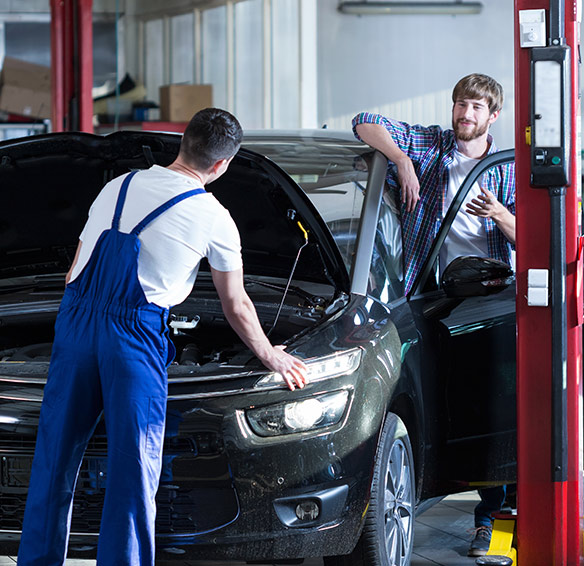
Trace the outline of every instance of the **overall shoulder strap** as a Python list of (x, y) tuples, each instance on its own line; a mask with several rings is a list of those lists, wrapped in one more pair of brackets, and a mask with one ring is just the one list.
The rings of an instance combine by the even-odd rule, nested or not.
[(195, 195), (206, 193), (205, 189), (200, 188), (198, 189), (194, 189), (178, 195), (172, 198), (158, 207), (144, 218), (131, 232), (133, 234), (137, 236), (147, 225), (171, 207), (185, 199)]
[(121, 216), (127, 193), (128, 187), (132, 178), (138, 171), (132, 171), (125, 177), (122, 183), (119, 193), (116, 205), (114, 216), (112, 220), (112, 229), (118, 231)]

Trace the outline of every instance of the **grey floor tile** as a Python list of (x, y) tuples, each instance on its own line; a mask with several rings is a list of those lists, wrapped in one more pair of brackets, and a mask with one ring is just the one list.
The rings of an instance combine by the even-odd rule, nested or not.
[(466, 513), (473, 513), (475, 507), (480, 500), (477, 491), (453, 495), (443, 500), (443, 505), (460, 511)]
[(410, 566), (436, 566), (436, 562), (424, 557), (419, 555), (414, 552), (412, 555), (411, 559)]
[(14, 566), (16, 562), (16, 559), (12, 557), (6, 556), (0, 556), (0, 566)]
[(435, 566), (475, 566), (475, 559), (465, 555), (461, 555), (455, 551), (448, 549), (435, 549), (433, 552), (429, 553), (420, 552), (415, 549), (412, 559), (411, 566), (426, 566), (431, 564)]
[(416, 532), (415, 547), (422, 543), (432, 545), (442, 548), (449, 542), (443, 539), (443, 535), (454, 538), (465, 547), (466, 554), (466, 547), (470, 542), (474, 525), (474, 517), (473, 510), (478, 500), (478, 496), (473, 500), (468, 500), (467, 505), (462, 505), (460, 500), (447, 498), (418, 517), (416, 523), (417, 532), (424, 532), (424, 541)]

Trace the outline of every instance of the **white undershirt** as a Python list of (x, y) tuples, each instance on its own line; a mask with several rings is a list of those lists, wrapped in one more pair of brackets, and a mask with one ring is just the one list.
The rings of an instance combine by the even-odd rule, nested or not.
[[(181, 303), (189, 294), (195, 281), (200, 260), (205, 256), (213, 268), (219, 271), (235, 271), (242, 267), (240, 240), (237, 228), (229, 213), (211, 193), (204, 193), (189, 197), (170, 208), (146, 227), (140, 234), (141, 248), (138, 263), (138, 278), (148, 301), (166, 308)], [(153, 210), (176, 195), (202, 187), (198, 179), (155, 165), (150, 169), (138, 172), (130, 182), (119, 228), (121, 232), (128, 233)], [(88, 220), (80, 237), (82, 245), (78, 261), (72, 274), (72, 280), (77, 277), (86, 264), (101, 233), (110, 228), (123, 176), (112, 180), (102, 190), (91, 207)]]
[[(488, 257), (488, 241), (483, 219), (469, 214), (465, 210), (466, 204), (481, 193), (478, 183), (474, 182), (451, 226), (449, 233), (440, 250), (440, 272), (442, 273), (449, 263), (458, 256), (471, 256)], [(473, 167), (478, 163), (479, 159), (470, 158), (455, 150), (452, 163), (449, 168), (449, 181), (443, 207), (443, 212), (445, 214), (464, 180)]]

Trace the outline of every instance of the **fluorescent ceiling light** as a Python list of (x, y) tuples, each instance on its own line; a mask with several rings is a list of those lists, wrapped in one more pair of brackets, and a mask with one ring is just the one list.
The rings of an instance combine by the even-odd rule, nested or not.
[(386, 1), (372, 2), (362, 1), (342, 1), (338, 7), (339, 11), (346, 14), (367, 15), (376, 15), (385, 14), (394, 15), (417, 14), (462, 15), (477, 14), (481, 12), (483, 5), (481, 2), (472, 2), (454, 1), (448, 2)]

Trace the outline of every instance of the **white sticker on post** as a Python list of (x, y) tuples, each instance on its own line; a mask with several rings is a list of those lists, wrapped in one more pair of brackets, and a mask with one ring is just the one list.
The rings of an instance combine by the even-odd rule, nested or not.
[(549, 270), (545, 269), (528, 269), (528, 283), (527, 296), (528, 306), (536, 306), (547, 307), (549, 304)]

